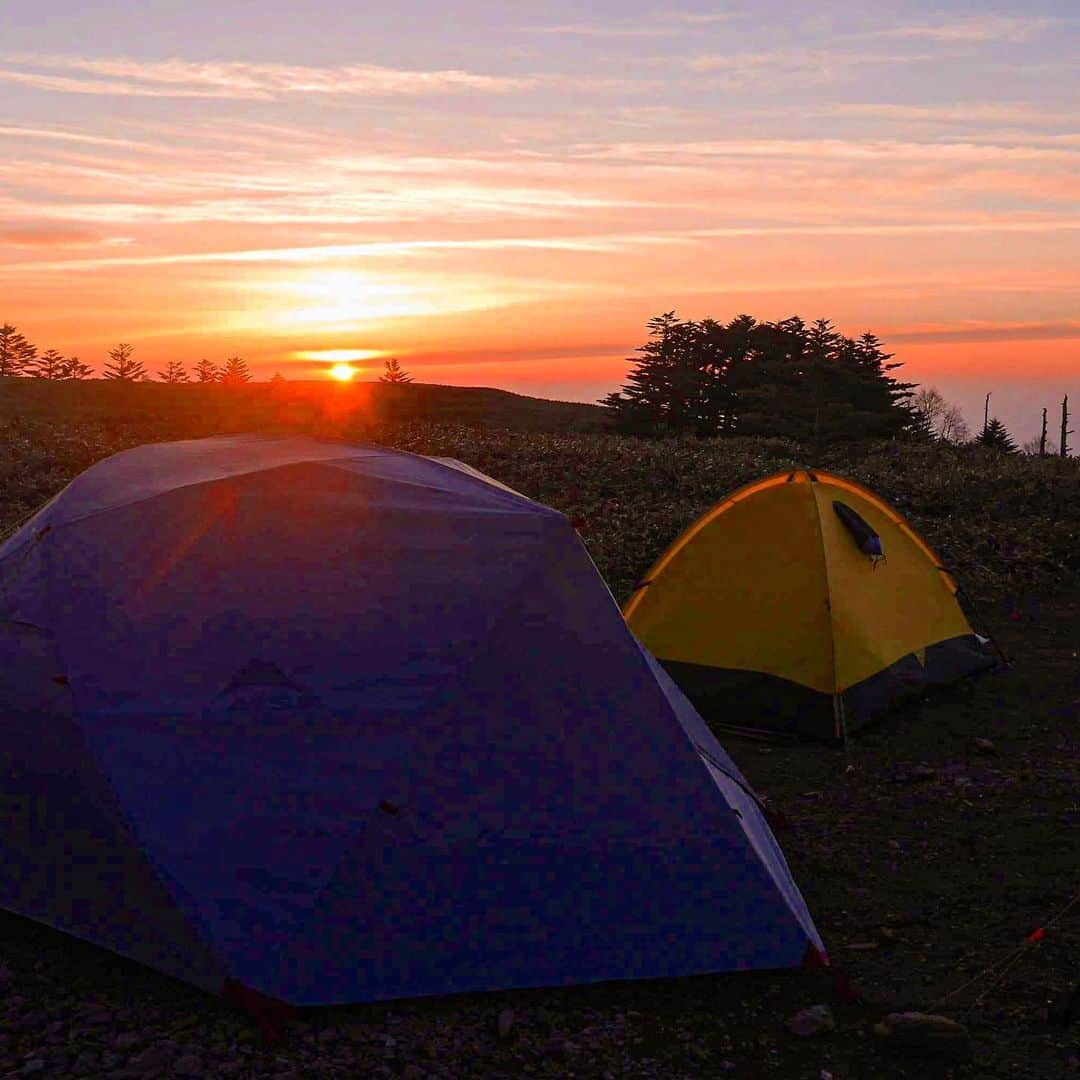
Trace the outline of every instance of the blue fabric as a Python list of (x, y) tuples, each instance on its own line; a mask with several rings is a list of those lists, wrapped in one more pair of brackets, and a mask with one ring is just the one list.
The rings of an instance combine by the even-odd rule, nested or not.
[[(702, 746), (739, 775), (690, 706), (634, 640), (575, 532), (562, 516), (466, 469), (381, 448), (297, 438), (234, 437), (136, 448), (92, 467), (0, 548), (0, 638), (9, 655), (0, 688), (6, 797), (44, 792), (55, 843), (39, 856), (32, 829), (0, 868), (0, 903), (206, 986), (225, 975), (296, 1004), (324, 1004), (447, 992), (797, 965), (819, 939), (779, 849), (748, 794), (702, 759)], [(65, 891), (83, 890), (77, 906), (41, 887), (63, 859), (65, 821), (99, 821), (79, 842), (83, 857), (65, 871)], [(121, 925), (107, 913), (121, 902), (146, 914)], [(34, 716), (56, 733), (44, 739)]]

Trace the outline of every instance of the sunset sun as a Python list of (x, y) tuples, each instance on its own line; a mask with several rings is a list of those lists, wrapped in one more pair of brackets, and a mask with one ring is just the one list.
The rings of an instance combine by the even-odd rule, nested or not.
[(357, 373), (357, 369), (350, 364), (342, 362), (338, 362), (328, 369), (328, 373), (331, 378), (337, 381), (345, 383), (349, 382), (354, 378)]

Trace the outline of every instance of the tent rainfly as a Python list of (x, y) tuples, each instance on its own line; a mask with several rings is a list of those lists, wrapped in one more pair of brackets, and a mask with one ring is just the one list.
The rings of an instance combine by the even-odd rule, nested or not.
[(632, 630), (665, 667), (706, 719), (717, 726), (770, 733), (841, 739), (899, 701), (994, 665), (987, 639), (975, 635), (957, 599), (958, 585), (939, 559), (902, 516), (871, 491), (851, 481), (819, 471), (794, 470), (772, 476), (738, 490), (697, 520), (667, 549), (629, 599), (623, 611)]
[(567, 519), (463, 466), (377, 447), (311, 439), (242, 436), (145, 446), (116, 455), (87, 470), (0, 547), (0, 808), (4, 823), (0, 905), (214, 991), (301, 1006), (466, 991), (798, 966), (822, 945), (798, 888), (744, 778), (679, 690), (637, 643)]

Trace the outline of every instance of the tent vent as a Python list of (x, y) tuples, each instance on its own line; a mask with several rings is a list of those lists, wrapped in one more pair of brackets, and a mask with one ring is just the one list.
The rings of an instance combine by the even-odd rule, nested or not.
[(861, 551), (875, 560), (885, 557), (881, 538), (867, 521), (853, 509), (840, 501), (833, 501), (834, 510)]

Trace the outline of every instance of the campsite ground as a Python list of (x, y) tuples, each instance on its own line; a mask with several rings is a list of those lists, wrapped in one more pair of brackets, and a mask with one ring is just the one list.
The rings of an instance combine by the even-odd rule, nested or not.
[[(0, 1075), (85, 1076), (580, 1076), (874, 1078), (941, 1076), (1043, 1078), (1080, 1076), (1080, 1027), (1048, 1024), (1047, 1001), (1075, 986), (1080, 973), (1080, 901), (1056, 923), (1049, 922), (1080, 890), (1080, 469), (1076, 464), (892, 446), (842, 451), (826, 464), (872, 484), (898, 504), (945, 554), (979, 602), (979, 626), (996, 634), (1013, 665), (892, 717), (843, 748), (722, 740), (750, 779), (789, 823), (777, 832), (832, 955), (862, 994), (857, 1002), (835, 1005), (838, 1030), (808, 1039), (789, 1035), (783, 1022), (801, 1008), (830, 1000), (827, 979), (807, 974), (720, 977), (483, 995), (316, 1011), (301, 1016), (282, 1045), (262, 1048), (243, 1018), (214, 998), (14, 916), (0, 916)], [(571, 515), (619, 599), (678, 530), (733, 485), (796, 462), (798, 450), (778, 441), (642, 443), (596, 434), (566, 434), (567, 416), (515, 402), (524, 432), (492, 401), (459, 403), (454, 425), (438, 422), (438, 395), (429, 395), (428, 416), (380, 417), (293, 401), (288, 417), (262, 399), (231, 398), (233, 410), (193, 408), (194, 397), (134, 396), (89, 386), (62, 396), (20, 384), (18, 400), (0, 384), (0, 536), (93, 459), (137, 442), (256, 427), (382, 438), (421, 452), (453, 454)], [(952, 1066), (884, 1054), (869, 1030), (889, 1010), (932, 1008), (967, 1023), (973, 1037), (973, 1062)], [(994, 964), (998, 968), (951, 998), (946, 996)], [(583, 409), (571, 421), (578, 429), (594, 423)], [(1043, 940), (1015, 951), (1041, 926)]]

